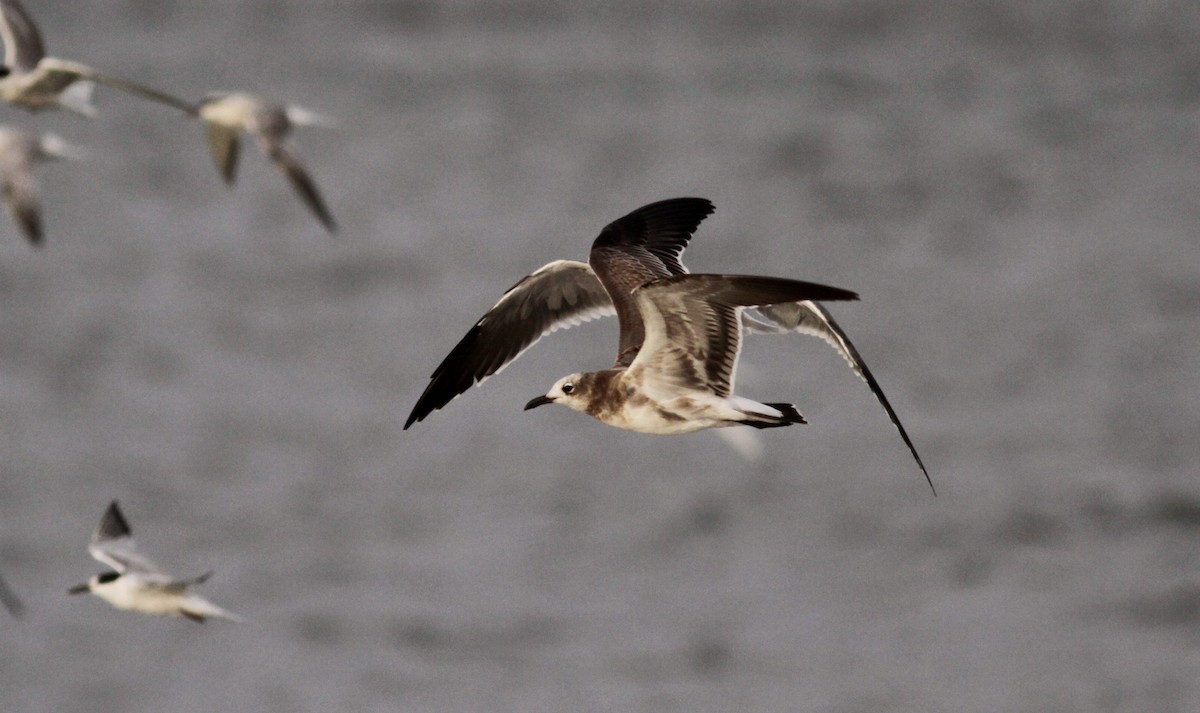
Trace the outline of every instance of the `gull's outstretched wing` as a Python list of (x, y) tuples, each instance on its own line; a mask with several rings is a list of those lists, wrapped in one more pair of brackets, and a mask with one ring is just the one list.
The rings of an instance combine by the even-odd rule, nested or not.
[(473, 385), (500, 371), (546, 334), (550, 332), (616, 313), (611, 300), (589, 265), (577, 261), (559, 260), (543, 266), (514, 285), (466, 334), (432, 374), (431, 379), (404, 425), (405, 429), (446, 405)]
[(772, 305), (748, 311), (744, 324), (748, 332), (773, 333), (794, 332), (819, 337), (840, 353), (859, 377), (867, 384), (889, 417), (925, 476), (932, 490), (936, 493), (928, 472), (914, 445), (893, 408), (873, 375), (846, 334), (823, 306), (813, 301), (802, 301), (793, 303)]
[(688, 273), (680, 260), (682, 253), (700, 223), (715, 210), (713, 204), (705, 198), (684, 197), (659, 201), (639, 208), (605, 226), (593, 243), (589, 256), (589, 264), (613, 300), (620, 327), (620, 338), (614, 368), (626, 367), (635, 358), (644, 338), (642, 319), (635, 300), (631, 296), (634, 289), (654, 279)]

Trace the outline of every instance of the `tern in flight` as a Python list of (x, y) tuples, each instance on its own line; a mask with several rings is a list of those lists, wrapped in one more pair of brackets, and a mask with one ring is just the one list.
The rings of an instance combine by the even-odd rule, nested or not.
[(79, 159), (83, 157), (83, 153), (53, 133), (38, 134), (10, 126), (0, 126), (0, 185), (9, 213), (29, 243), (39, 246), (43, 241), (39, 185), (34, 174), (37, 164), (61, 158)]
[(113, 501), (106, 510), (92, 538), (88, 549), (92, 557), (114, 569), (89, 578), (88, 582), (68, 589), (69, 594), (92, 593), (117, 608), (150, 614), (182, 616), (200, 623), (211, 617), (240, 621), (239, 617), (188, 591), (191, 586), (204, 582), (211, 576), (212, 571), (189, 579), (177, 579), (168, 575), (140, 553), (135, 545), (130, 528), (117, 503)]
[(22, 4), (17, 0), (0, 0), (0, 34), (5, 46), (4, 66), (0, 70), (0, 99), (32, 111), (54, 108), (64, 108), (89, 117), (97, 113), (90, 96), (97, 82), (187, 112), (192, 108), (187, 102), (138, 83), (101, 72), (91, 67), (75, 62), (47, 56), (39, 30)]
[(225, 183), (231, 186), (235, 183), (239, 150), (239, 134), (243, 131), (255, 138), (261, 150), (281, 171), (299, 197), (330, 234), (336, 232), (337, 226), (315, 183), (301, 162), (286, 146), (286, 140), (295, 126), (332, 126), (332, 122), (325, 117), (297, 106), (274, 103), (244, 92), (210, 93), (189, 112), (205, 123), (213, 159)]

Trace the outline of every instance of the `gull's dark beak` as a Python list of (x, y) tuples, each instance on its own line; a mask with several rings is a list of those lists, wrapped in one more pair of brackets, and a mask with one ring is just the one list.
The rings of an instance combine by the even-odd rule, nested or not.
[(88, 593), (90, 590), (90, 586), (87, 582), (83, 584), (77, 585), (72, 587), (68, 590), (68, 594), (73, 595)]
[(546, 395), (542, 395), (531, 400), (525, 405), (524, 410), (528, 410), (547, 404), (553, 403), (554, 399)]

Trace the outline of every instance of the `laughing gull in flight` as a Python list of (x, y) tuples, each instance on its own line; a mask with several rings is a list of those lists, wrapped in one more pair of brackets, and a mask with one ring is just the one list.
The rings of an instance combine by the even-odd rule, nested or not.
[(811, 300), (857, 300), (856, 293), (829, 286), (779, 278), (736, 275), (679, 274), (655, 279), (631, 290), (631, 295), (639, 311), (644, 328), (644, 342), (629, 366), (568, 375), (555, 383), (548, 393), (528, 401), (525, 410), (549, 403), (560, 403), (615, 427), (652, 434), (675, 434), (736, 425), (771, 428), (806, 422), (795, 406), (785, 403), (761, 403), (733, 394), (734, 379), (743, 336), (742, 315), (744, 308)]
[(39, 194), (39, 187), (34, 175), (35, 166), (39, 163), (61, 158), (82, 158), (82, 153), (54, 134), (37, 134), (9, 126), (0, 126), (0, 191), (4, 195), (10, 214), (30, 243), (38, 247), (43, 241)]
[(107, 601), (114, 607), (148, 614), (182, 616), (201, 623), (207, 618), (215, 617), (238, 621), (242, 619), (200, 597), (187, 591), (190, 586), (204, 582), (211, 576), (212, 571), (190, 579), (177, 580), (164, 573), (152, 562), (137, 551), (129, 526), (114, 500), (104, 514), (89, 546), (89, 552), (97, 560), (112, 567), (114, 571), (106, 572), (92, 577), (88, 582), (68, 589), (70, 594), (91, 593)]
[[(404, 425), (405, 429), (499, 371), (548, 333), (605, 316), (618, 315), (620, 338), (614, 370), (627, 369), (638, 355), (645, 337), (643, 318), (634, 289), (652, 280), (688, 273), (679, 258), (697, 227), (715, 209), (710, 201), (700, 198), (677, 198), (657, 202), (638, 209), (606, 226), (593, 243), (588, 263), (568, 260), (553, 261), (519, 281), (474, 325), (437, 368)], [(742, 325), (750, 333), (796, 332), (820, 337), (836, 349), (868, 385), (888, 415), (929, 482), (928, 472), (890, 403), (847, 336), (825, 308), (811, 298), (788, 303), (743, 308)]]
[(321, 197), (315, 183), (297, 157), (285, 148), (285, 140), (295, 126), (331, 127), (332, 121), (315, 113), (296, 106), (269, 102), (250, 94), (239, 92), (210, 93), (194, 107), (190, 113), (205, 122), (213, 159), (227, 185), (231, 186), (235, 183), (239, 148), (239, 132), (244, 131), (255, 138), (261, 150), (283, 173), (296, 193), (329, 232), (336, 232), (336, 223)]
[(90, 98), (95, 83), (103, 84), (186, 111), (191, 108), (187, 102), (137, 83), (100, 72), (88, 66), (47, 56), (41, 36), (30, 15), (18, 0), (0, 0), (0, 31), (5, 47), (4, 67), (0, 69), (0, 99), (32, 111), (50, 108), (64, 108), (89, 117), (97, 114)]

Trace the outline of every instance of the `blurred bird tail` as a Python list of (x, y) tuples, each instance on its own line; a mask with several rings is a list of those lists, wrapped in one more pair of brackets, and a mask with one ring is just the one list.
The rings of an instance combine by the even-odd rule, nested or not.
[(236, 622), (244, 621), (241, 617), (219, 607), (203, 598), (190, 595), (187, 600), (180, 608), (184, 615), (194, 619), (215, 618), (220, 618)]
[(56, 134), (52, 133), (45, 133), (41, 139), (41, 150), (47, 157), (77, 160), (84, 160), (88, 158), (88, 153), (82, 148), (68, 142)]
[(96, 84), (88, 80), (80, 80), (73, 83), (60, 93), (58, 100), (59, 104), (66, 109), (70, 110), (90, 118), (95, 117), (98, 112), (92, 102), (92, 98)]
[(335, 120), (330, 117), (296, 106), (288, 106), (285, 110), (289, 121), (298, 126), (311, 126), (321, 128), (335, 128), (337, 124)]

